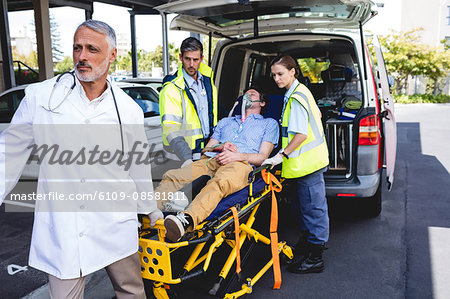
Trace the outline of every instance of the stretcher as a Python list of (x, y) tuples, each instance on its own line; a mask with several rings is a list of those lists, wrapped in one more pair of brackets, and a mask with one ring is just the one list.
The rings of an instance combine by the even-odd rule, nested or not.
[[(209, 294), (216, 296), (223, 293), (224, 298), (237, 298), (245, 294), (251, 293), (254, 285), (269, 269), (273, 268), (274, 276), (274, 290), (281, 287), (281, 275), (279, 257), (280, 252), (289, 259), (293, 258), (292, 249), (284, 242), (278, 242), (277, 229), (278, 218), (277, 203), (274, 192), (280, 192), (282, 187), (277, 177), (279, 173), (272, 174), (266, 165), (252, 171), (249, 175), (249, 185), (239, 192), (245, 195), (239, 202), (234, 194), (222, 200), (214, 212), (203, 222), (199, 224), (193, 232), (188, 234), (178, 242), (172, 243), (165, 241), (165, 231), (163, 219), (158, 220), (154, 227), (150, 227), (148, 219), (144, 219), (140, 230), (139, 249), (142, 276), (146, 283), (152, 282), (152, 293), (157, 298), (169, 298), (170, 290), (172, 286), (197, 278), (206, 273), (214, 261), (214, 257), (219, 247), (226, 244), (230, 247), (228, 256), (220, 271), (217, 281), (209, 290)], [(262, 243), (270, 246), (272, 255), (257, 273), (252, 277), (247, 278), (241, 289), (231, 293), (224, 292), (225, 281), (235, 274), (230, 272), (234, 268), (239, 277), (241, 269), (240, 249), (245, 242)], [(254, 225), (261, 202), (271, 198), (270, 237), (265, 236), (255, 229)], [(192, 249), (182, 269), (174, 269), (173, 260), (175, 255), (188, 248)]]

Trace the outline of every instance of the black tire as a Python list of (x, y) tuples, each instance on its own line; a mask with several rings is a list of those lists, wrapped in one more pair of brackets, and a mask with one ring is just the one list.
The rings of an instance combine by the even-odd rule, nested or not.
[(382, 185), (380, 180), (380, 182), (376, 192), (372, 197), (366, 198), (364, 199), (363, 204), (363, 210), (366, 217), (373, 218), (379, 216), (382, 210), (382, 196), (381, 187)]

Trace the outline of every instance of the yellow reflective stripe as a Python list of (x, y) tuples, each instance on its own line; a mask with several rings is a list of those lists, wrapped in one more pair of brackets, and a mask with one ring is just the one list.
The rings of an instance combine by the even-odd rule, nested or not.
[(186, 117), (187, 119), (186, 108), (187, 110), (186, 105), (186, 104), (184, 96), (184, 91), (181, 89), (179, 89), (182, 99), (182, 111), (183, 115), (182, 122), (183, 120), (183, 124), (184, 126), (187, 122)]
[(166, 114), (162, 116), (162, 122), (167, 121), (172, 121), (180, 123), (183, 121), (182, 117), (178, 116), (179, 115), (170, 114)]
[[(311, 109), (311, 107), (308, 98), (302, 93), (296, 91), (296, 92), (292, 93), (300, 96), (304, 99), (308, 106), (308, 112), (310, 115), (310, 119), (309, 123), (315, 139), (307, 144), (306, 144), (299, 149), (292, 152), (288, 156), (294, 158), (299, 156), (303, 153), (321, 145), (321, 144), (325, 142), (324, 134), (321, 134), (319, 128), (317, 124), (317, 121)], [(311, 121), (311, 114), (312, 116), (312, 120), (314, 121)]]
[(170, 144), (173, 139), (177, 137), (184, 136), (181, 131), (177, 131), (169, 133), (166, 137), (167, 142)]
[(317, 139), (301, 147), (299, 150), (295, 150), (289, 154), (289, 158), (294, 158), (300, 156), (301, 154), (310, 150), (321, 145), (321, 144), (325, 143), (325, 139), (323, 138), (319, 138), (321, 139)]
[(185, 137), (193, 136), (198, 135), (202, 135), (203, 137), (202, 130), (200, 129), (192, 129), (190, 130), (181, 130), (172, 132), (168, 134), (166, 138), (169, 144), (175, 138), (180, 136)]

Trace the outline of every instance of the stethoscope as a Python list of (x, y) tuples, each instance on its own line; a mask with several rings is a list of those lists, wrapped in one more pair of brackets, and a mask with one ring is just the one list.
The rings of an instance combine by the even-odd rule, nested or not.
[[(203, 81), (204, 80), (198, 80), (201, 81), (201, 85), (202, 89), (200, 93), (201, 96), (204, 97), (206, 96), (206, 90), (205, 85)], [(197, 93), (193, 88), (189, 87), (189, 86), (185, 80), (186, 87), (187, 86), (188, 86), (189, 91), (194, 92), (196, 95)]]
[[(64, 72), (57, 77), (55, 84), (54, 84), (48, 100), (48, 103), (47, 108), (41, 105), (43, 109), (44, 109), (49, 112), (57, 114), (60, 114), (60, 112), (56, 111), (62, 104), (70, 95), (74, 89), (76, 85), (76, 79), (74, 73), (74, 71), (67, 71), (69, 72)], [(71, 75), (73, 79), (73, 83), (70, 88), (68, 92), (63, 99), (57, 106), (52, 108), (51, 106), (51, 102), (53, 95), (54, 92), (58, 83), (62, 77), (67, 74)], [(124, 155), (124, 140), (123, 133), (122, 124), (117, 104), (114, 92), (111, 83), (110, 84), (110, 88), (114, 103), (115, 108), (117, 115), (119, 124), (121, 139), (121, 143), (122, 155)]]

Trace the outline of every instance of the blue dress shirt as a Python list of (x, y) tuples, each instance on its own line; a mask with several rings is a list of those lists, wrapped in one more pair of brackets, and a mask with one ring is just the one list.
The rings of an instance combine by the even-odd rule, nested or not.
[(183, 68), (183, 74), (184, 78), (193, 97), (197, 108), (197, 111), (201, 125), (202, 131), (204, 136), (209, 136), (210, 129), (209, 128), (208, 102), (207, 95), (202, 74), (198, 71), (198, 77), (196, 82), (189, 74), (187, 74)]
[(239, 115), (232, 117), (223, 118), (217, 125), (211, 138), (217, 140), (221, 143), (228, 141), (234, 143), (237, 147), (239, 152), (244, 153), (259, 153), (260, 148), (263, 141), (269, 142), (276, 146), (279, 138), (279, 125), (273, 118), (265, 118), (261, 115), (257, 114), (252, 114), (246, 118), (244, 122), (241, 121), (241, 116)]

